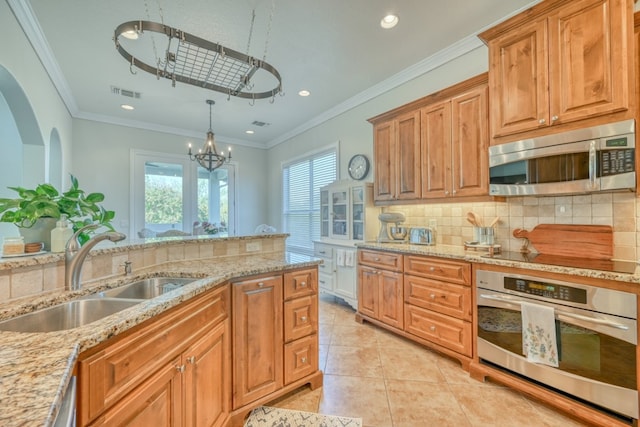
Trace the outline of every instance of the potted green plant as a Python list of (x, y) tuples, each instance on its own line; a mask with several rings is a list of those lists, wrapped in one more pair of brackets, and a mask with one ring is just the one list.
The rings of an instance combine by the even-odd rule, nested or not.
[[(74, 232), (88, 224), (97, 223), (113, 231), (115, 231), (111, 222), (115, 216), (115, 212), (105, 209), (100, 203), (104, 201), (104, 195), (100, 193), (87, 193), (79, 188), (78, 179), (71, 174), (71, 187), (65, 192), (61, 193), (53, 186), (47, 183), (39, 184), (34, 190), (21, 187), (7, 187), (18, 193), (19, 197), (14, 199), (0, 198), (0, 222), (14, 223), (22, 231), (34, 228), (42, 228), (42, 241), (49, 242), (50, 232), (55, 225), (56, 220), (64, 213), (73, 227)], [(82, 244), (90, 238), (89, 234), (84, 234), (79, 237)], [(41, 222), (47, 222), (46, 226), (40, 226)]]

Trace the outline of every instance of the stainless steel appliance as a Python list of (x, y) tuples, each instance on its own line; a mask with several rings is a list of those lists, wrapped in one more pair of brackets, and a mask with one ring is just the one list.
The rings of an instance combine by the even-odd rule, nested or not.
[(635, 120), (628, 120), (609, 124), (493, 146), (489, 148), (490, 186), (490, 195), (503, 196), (574, 194), (618, 190), (635, 190), (636, 185), (635, 158)]
[(406, 239), (407, 229), (399, 225), (405, 221), (405, 215), (398, 212), (389, 212), (387, 213), (380, 213), (378, 217), (381, 223), (381, 226), (377, 240), (379, 242), (385, 242), (389, 243), (394, 242), (402, 242)]
[[(518, 374), (551, 388), (623, 416), (637, 419), (639, 413), (636, 368), (637, 324), (637, 311), (635, 295), (623, 292), (575, 283), (548, 279), (538, 276), (521, 275), (495, 271), (477, 270), (476, 275), (478, 327), (477, 348), (481, 363), (493, 365)], [(554, 308), (558, 348), (559, 364), (557, 368), (527, 361), (522, 352), (522, 334), (521, 305), (526, 302)]]
[(411, 244), (432, 245), (436, 245), (436, 231), (429, 227), (412, 227), (409, 234), (409, 241)]

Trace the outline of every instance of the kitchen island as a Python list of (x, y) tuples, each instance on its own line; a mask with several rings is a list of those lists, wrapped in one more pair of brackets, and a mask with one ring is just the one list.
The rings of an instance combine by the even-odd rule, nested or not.
[[(137, 243), (94, 250), (91, 255), (96, 259), (106, 255), (119, 261), (134, 257), (133, 252), (163, 247), (169, 255), (181, 246), (182, 257), (158, 256), (162, 262), (136, 268), (130, 277), (120, 273), (92, 282), (79, 291), (56, 291), (35, 297), (6, 302), (0, 309), (0, 319), (11, 317), (61, 302), (148, 277), (168, 276), (194, 278), (194, 282), (152, 299), (142, 301), (134, 306), (84, 326), (66, 331), (39, 333), (24, 333), (0, 331), (0, 367), (3, 373), (0, 383), (0, 424), (5, 425), (37, 426), (52, 425), (80, 354), (149, 320), (205, 292), (230, 283), (233, 279), (305, 269), (315, 270), (320, 262), (314, 258), (288, 254), (284, 250), (284, 235), (270, 236), (253, 236), (220, 239), (169, 240)], [(45, 264), (60, 264), (63, 255), (49, 254), (44, 256), (8, 261), (4, 267), (14, 270)], [(208, 251), (223, 242), (233, 247), (230, 254), (191, 259), (184, 258), (195, 246)], [(272, 238), (276, 241), (269, 251), (262, 251), (258, 254), (244, 253), (236, 248), (250, 241), (259, 240), (263, 243)]]

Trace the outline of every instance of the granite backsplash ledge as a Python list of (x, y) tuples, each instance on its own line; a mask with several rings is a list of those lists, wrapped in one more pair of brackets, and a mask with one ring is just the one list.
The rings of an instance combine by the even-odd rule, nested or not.
[[(124, 261), (131, 262), (133, 275), (142, 269), (166, 263), (185, 260), (210, 259), (258, 254), (284, 253), (287, 234), (265, 234), (259, 235), (222, 238), (194, 237), (141, 239), (125, 241), (117, 243), (103, 242), (91, 251), (84, 264), (82, 272), (83, 286), (87, 287), (104, 280), (124, 275)], [(64, 290), (64, 253), (49, 253), (30, 257), (8, 258), (0, 259), (0, 303), (11, 302), (57, 292)]]

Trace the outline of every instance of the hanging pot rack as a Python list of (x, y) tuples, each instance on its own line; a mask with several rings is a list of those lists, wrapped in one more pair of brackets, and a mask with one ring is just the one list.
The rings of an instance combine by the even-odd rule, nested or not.
[[(179, 82), (224, 93), (229, 97), (234, 96), (253, 100), (271, 98), (273, 103), (276, 94), (282, 94), (282, 80), (278, 71), (267, 62), (223, 46), (214, 42), (208, 41), (178, 29), (157, 22), (139, 20), (122, 23), (115, 29), (114, 38), (116, 49), (129, 62), (131, 72), (135, 74), (134, 67), (155, 75), (158, 79), (165, 78), (172, 81), (172, 86)], [(123, 46), (119, 38), (126, 32), (132, 32), (141, 36), (145, 31), (163, 34), (169, 37), (164, 60), (158, 60), (157, 66), (150, 65), (129, 53)], [(251, 79), (260, 69), (270, 74), (278, 81), (273, 89), (261, 92), (252, 92), (254, 87)]]

